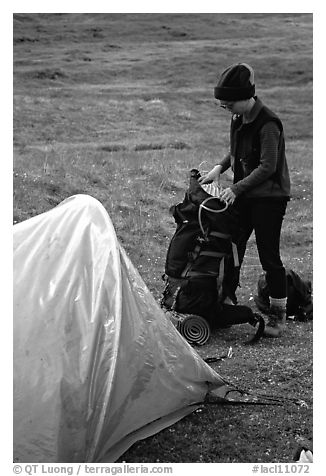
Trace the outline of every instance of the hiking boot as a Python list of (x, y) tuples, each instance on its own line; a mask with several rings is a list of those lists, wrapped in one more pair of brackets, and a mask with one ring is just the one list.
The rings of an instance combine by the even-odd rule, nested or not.
[(260, 311), (266, 314), (269, 312), (270, 305), (269, 302), (267, 302), (259, 296), (258, 295), (254, 295), (254, 301), (259, 311)]
[(276, 311), (270, 310), (267, 323), (265, 325), (264, 334), (262, 334), (266, 337), (274, 337), (272, 338), (280, 337), (283, 332), (285, 328), (286, 320), (286, 311), (282, 311), (278, 310)]

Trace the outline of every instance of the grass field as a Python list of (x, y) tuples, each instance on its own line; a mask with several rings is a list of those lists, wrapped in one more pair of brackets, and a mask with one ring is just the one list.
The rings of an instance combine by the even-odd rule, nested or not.
[[(232, 62), (248, 62), (256, 71), (256, 93), (283, 119), (292, 185), (292, 197), (285, 219), (282, 240), (282, 255), (285, 264), (307, 279), (312, 278), (312, 14), (15, 14), (14, 19), (14, 172), (14, 224), (50, 209), (69, 196), (78, 193), (89, 194), (101, 201), (111, 217), (119, 239), (155, 297), (159, 299), (163, 289), (162, 275), (167, 247), (175, 226), (168, 207), (182, 200), (187, 184), (188, 171), (204, 162), (202, 168), (208, 170), (228, 149), (229, 115), (214, 105), (213, 90), (218, 74)], [(123, 462), (285, 462), (290, 460), (301, 437), (312, 442), (312, 322), (304, 323), (289, 322), (285, 336), (276, 340), (264, 340), (252, 348), (243, 344), (251, 329), (244, 325), (218, 332), (207, 345), (197, 349), (203, 357), (222, 354), (231, 345), (234, 351), (233, 358), (211, 365), (228, 380), (256, 392), (300, 398), (306, 405), (216, 407), (205, 407), (155, 436), (136, 444), (120, 458)], [(240, 302), (252, 305), (252, 299), (261, 270), (254, 243), (251, 239), (241, 277)], [(224, 185), (232, 179), (226, 175)]]

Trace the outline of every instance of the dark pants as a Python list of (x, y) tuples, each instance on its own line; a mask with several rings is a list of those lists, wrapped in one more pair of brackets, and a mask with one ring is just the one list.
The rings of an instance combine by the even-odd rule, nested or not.
[[(283, 298), (287, 296), (287, 286), (286, 273), (280, 255), (280, 237), (282, 224), (287, 205), (287, 199), (277, 199), (259, 198), (257, 199), (238, 199), (235, 203), (235, 207), (239, 210), (241, 231), (237, 242), (240, 266), (241, 266), (245, 254), (247, 243), (253, 231), (255, 232), (256, 242), (260, 261), (263, 269), (266, 273), (266, 279), (270, 292), (271, 297), (276, 298)], [(239, 284), (239, 280), (240, 268), (236, 268), (235, 272), (227, 272), (226, 278), (226, 286), (230, 290), (231, 298), (235, 298), (235, 292)]]

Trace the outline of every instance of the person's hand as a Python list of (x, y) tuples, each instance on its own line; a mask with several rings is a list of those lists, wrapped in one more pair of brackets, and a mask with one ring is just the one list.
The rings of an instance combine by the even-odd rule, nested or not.
[(220, 182), (220, 177), (222, 166), (220, 165), (216, 165), (211, 171), (199, 178), (199, 183), (202, 184), (206, 184), (216, 181), (219, 186)]
[(227, 188), (223, 190), (222, 191), (219, 198), (223, 201), (227, 203), (228, 205), (232, 205), (234, 203), (236, 196), (230, 187)]

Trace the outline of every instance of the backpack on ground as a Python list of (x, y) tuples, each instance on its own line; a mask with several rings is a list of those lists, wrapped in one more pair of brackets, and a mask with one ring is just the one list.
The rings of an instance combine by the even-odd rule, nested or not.
[(230, 292), (227, 276), (231, 276), (235, 267), (239, 266), (236, 243), (239, 231), (239, 225), (237, 211), (231, 206), (227, 207), (220, 199), (207, 193), (197, 180), (201, 176), (197, 170), (193, 169), (190, 174), (190, 180), (189, 187), (182, 202), (173, 206), (170, 210), (175, 220), (177, 227), (168, 247), (163, 278), (166, 282), (161, 303), (165, 309), (187, 314), (197, 315), (206, 319), (212, 329), (221, 328), (248, 322), (255, 326), (260, 323), (260, 330), (264, 323), (248, 306), (230, 305), (224, 304), (225, 297), (235, 300)]

